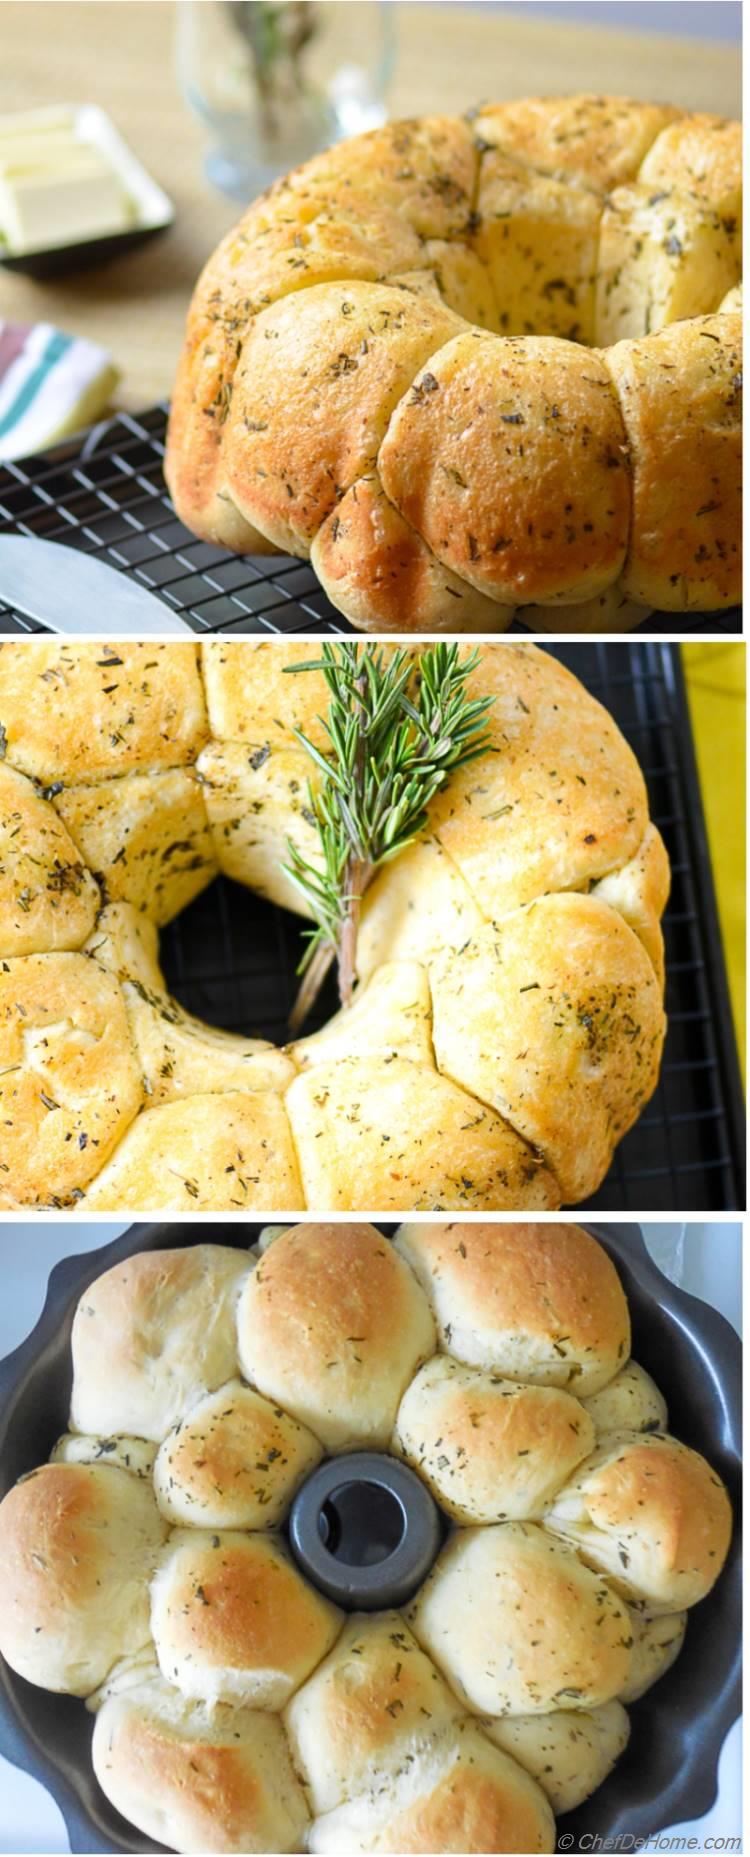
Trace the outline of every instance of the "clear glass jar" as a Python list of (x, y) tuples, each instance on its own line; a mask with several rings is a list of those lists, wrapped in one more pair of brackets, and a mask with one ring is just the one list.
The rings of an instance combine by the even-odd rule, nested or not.
[(394, 6), (383, 0), (281, 0), (275, 5), (262, 0), (179, 0), (177, 63), (179, 82), (188, 105), (208, 129), (210, 140), (205, 165), (208, 178), (222, 191), (245, 202), (264, 189), (270, 182), (330, 143), (380, 124), (387, 117), (385, 98), (395, 56)]

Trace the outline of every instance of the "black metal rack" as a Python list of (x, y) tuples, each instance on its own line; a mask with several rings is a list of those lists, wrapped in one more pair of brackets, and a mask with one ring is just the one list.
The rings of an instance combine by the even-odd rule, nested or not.
[[(139, 415), (121, 414), (36, 456), (0, 468), (0, 531), (11, 529), (66, 543), (129, 573), (184, 616), (198, 633), (350, 633), (352, 628), (331, 605), (308, 564), (288, 556), (236, 557), (215, 546), (197, 541), (176, 518), (162, 476), (167, 407), (163, 403)], [(649, 616), (643, 630), (671, 635), (740, 633), (740, 609), (718, 614), (662, 614)], [(44, 631), (42, 626), (0, 601), (0, 635)], [(526, 628), (514, 622), (512, 631), (525, 632)]]
[[(672, 862), (673, 888), (666, 919), (669, 1031), (659, 1088), (637, 1124), (618, 1149), (608, 1178), (591, 1203), (591, 1211), (725, 1211), (744, 1206), (744, 1108), (706, 834), (679, 654), (675, 647), (633, 640), (623, 644), (552, 645), (552, 650), (610, 710), (639, 758), (649, 789), (652, 815), (664, 835)], [(302, 930), (296, 919), (221, 878), (164, 931), (161, 950), (171, 988), (190, 1010), (216, 1025), (247, 1030), (282, 1043), (295, 988), (295, 968), (302, 948)], [(337, 1007), (333, 982), (329, 980), (309, 1029), (324, 1022)]]
[[(744, 1207), (744, 1110), (708, 849), (678, 650), (635, 636), (627, 642), (545, 643), (605, 703), (634, 748), (649, 785), (652, 815), (665, 836), (672, 863), (673, 887), (666, 925), (670, 1028), (659, 1090), (620, 1148), (606, 1182), (591, 1204), (596, 1211), (711, 1211)], [(349, 632), (350, 628), (331, 607), (308, 565), (287, 557), (237, 558), (195, 540), (175, 517), (161, 475), (166, 408), (160, 405), (138, 417), (122, 414), (34, 459), (0, 469), (0, 526), (66, 541), (132, 574), (189, 618), (198, 634), (216, 631), (278, 635)], [(300, 927), (293, 918), (221, 879), (165, 931), (162, 950), (171, 986), (189, 1010), (217, 1025), (245, 1029), (282, 1042), (294, 991), (294, 972), (301, 949)], [(722, 633), (740, 628), (739, 615), (723, 614), (720, 621), (697, 615), (650, 619), (649, 629)], [(0, 604), (0, 635), (36, 632), (42, 628)], [(318, 1023), (330, 1015), (336, 1004), (332, 983), (320, 998)]]

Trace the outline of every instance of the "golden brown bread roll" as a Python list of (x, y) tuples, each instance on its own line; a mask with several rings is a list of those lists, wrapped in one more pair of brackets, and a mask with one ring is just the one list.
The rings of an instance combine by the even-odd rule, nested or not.
[(427, 1301), (406, 1264), (373, 1227), (308, 1224), (292, 1228), (274, 1242), (247, 1280), (238, 1311), (239, 1356), (243, 1374), (258, 1390), (310, 1428), (329, 1453), (361, 1448), (386, 1449), (403, 1390), (421, 1362), (434, 1351), (435, 1332)]
[(347, 1621), (332, 1651), (287, 1705), (285, 1720), (295, 1764), (304, 1780), (315, 1815), (328, 1811), (386, 1779), (393, 1784), (401, 1770), (452, 1730), (461, 1717), (461, 1707), (428, 1657), (423, 1653), (399, 1612), (383, 1611), (375, 1615), (353, 1614)]
[(341, 1613), (303, 1580), (280, 1537), (226, 1530), (219, 1534), (192, 1528), (172, 1531), (151, 1589), (151, 1627), (162, 1674), (188, 1698), (278, 1712), (329, 1649), (340, 1630)]
[(730, 1540), (732, 1521), (730, 1503), (722, 1481), (702, 1456), (671, 1436), (624, 1433), (607, 1438), (552, 1501), (545, 1518), (547, 1527), (576, 1545), (585, 1560), (606, 1575), (628, 1597), (655, 1612), (677, 1612), (696, 1603), (710, 1591), (723, 1566)]
[(101, 1788), (118, 1812), (147, 1837), (180, 1852), (287, 1852), (301, 1849), (309, 1819), (304, 1794), (293, 1771), (283, 1729), (274, 1717), (245, 1709), (186, 1700), (172, 1685), (158, 1678), (107, 1700), (96, 1717), (92, 1745), (93, 1766)]
[(674, 613), (702, 607), (724, 608), (736, 602), (741, 543), (736, 519), (741, 497), (741, 385), (742, 327), (740, 317), (724, 314), (676, 324), (643, 342), (619, 343), (606, 354), (607, 365), (618, 388), (633, 468), (633, 519), (622, 585), (633, 598)]
[(378, 1787), (316, 1820), (311, 1829), (309, 1850), (321, 1853), (382, 1852), (418, 1853), (513, 1852), (545, 1852), (554, 1850), (554, 1822), (544, 1793), (520, 1766), (490, 1744), (474, 1724), (466, 1720), (459, 1736), (437, 1744), (435, 1749), (402, 1772), (393, 1788)]
[(192, 1094), (184, 1099), (166, 1102), (144, 1111), (90, 1189), (88, 1199), (90, 1210), (149, 1207), (167, 1211), (203, 1211), (294, 1210), (302, 1203), (302, 1191), (290, 1128), (282, 1097), (273, 1090), (241, 1091), (235, 1088), (221, 1093)]
[[(234, 549), (278, 547), (309, 555), (333, 603), (362, 629), (432, 631), (502, 627), (515, 604), (530, 607), (530, 623), (553, 629), (556, 603), (583, 605), (585, 629), (597, 630), (598, 610), (638, 545), (639, 515), (630, 491), (640, 464), (640, 437), (623, 433), (620, 379), (609, 390), (607, 344), (642, 337), (656, 416), (670, 418), (672, 382), (665, 378), (657, 338), (664, 326), (709, 313), (736, 285), (740, 271), (741, 156), (739, 123), (615, 96), (531, 98), (480, 108), (467, 123), (446, 117), (391, 124), (325, 152), (275, 185), (225, 238), (197, 284), (174, 395), (165, 468), (178, 511), (195, 532)], [(704, 519), (706, 547), (726, 549), (723, 575), (705, 576), (698, 595), (685, 583), (681, 544), (664, 518), (662, 581), (675, 574), (670, 610), (734, 604), (740, 597), (738, 512)], [(712, 430), (704, 388), (711, 361), (703, 348), (679, 385), (691, 472), (675, 486), (673, 502), (712, 504), (711, 457), (692, 444), (692, 427)], [(624, 598), (600, 616), (601, 629), (627, 628), (662, 599), (657, 580), (624, 586)]]
[(559, 1489), (594, 1445), (594, 1425), (578, 1401), (559, 1388), (522, 1385), (438, 1355), (418, 1372), (400, 1403), (394, 1435), (394, 1448), (421, 1475), (445, 1513), (455, 1522), (470, 1524), (541, 1518), (552, 1490)]
[(505, 606), (560, 597), (575, 601), (591, 598), (619, 576), (625, 559), (630, 522), (630, 485), (625, 464), (626, 440), (617, 399), (602, 358), (572, 343), (532, 335), (509, 340), (473, 330), (446, 340), (394, 410), (378, 459), (384, 491), (445, 566)]
[(99, 890), (67, 829), (30, 780), (0, 762), (0, 957), (78, 949), (93, 925), (101, 902)]
[(293, 1062), (268, 1042), (214, 1029), (189, 1015), (168, 992), (158, 961), (158, 936), (156, 925), (128, 902), (102, 908), (94, 931), (84, 949), (120, 980), (132, 1038), (139, 1059), (146, 1097), (150, 1106), (207, 1091), (284, 1090), (295, 1074)]
[(105, 1271), (82, 1293), (72, 1328), (73, 1383), (71, 1401), (71, 1427), (75, 1432), (126, 1433), (159, 1443), (197, 1400), (230, 1380), (237, 1371), (236, 1306), (242, 1285), (252, 1266), (244, 1252), (217, 1245), (199, 1245), (138, 1254)]
[(570, 1811), (592, 1794), (607, 1776), (627, 1745), (630, 1729), (627, 1712), (619, 1701), (612, 1700), (591, 1710), (558, 1710), (548, 1715), (513, 1715), (483, 1723), (484, 1732), (492, 1742), (514, 1757), (538, 1782), (546, 1794), (556, 1814)]
[(3, 1570), (3, 1605), (0, 1620), (0, 1650), (12, 1668), (30, 1682), (52, 1690), (87, 1696), (108, 1674), (116, 1660), (141, 1649), (149, 1637), (149, 1584), (166, 1531), (149, 1484), (106, 1464), (54, 1463), (32, 1472), (11, 1489), (0, 1505), (0, 1548)]
[[(323, 746), (328, 690), (320, 670), (294, 675), (312, 648), (217, 639), (200, 646), (116, 646), (85, 645), (81, 658), (59, 642), (7, 643), (0, 651), (0, 831), (4, 842), (8, 956), (0, 954), (0, 1095), (8, 1134), (0, 1165), (3, 1207), (86, 1205), (92, 1211), (215, 1212), (546, 1210), (590, 1194), (656, 1081), (664, 1027), (661, 916), (670, 882), (666, 853), (649, 817), (643, 774), (611, 719), (569, 672), (530, 644), (487, 643), (467, 680), (470, 698), (490, 701), (487, 753), (446, 780), (415, 843), (378, 871), (363, 900), (355, 1003), (320, 1032), (277, 1051), (263, 1040), (203, 1026), (169, 996), (159, 964), (157, 928), (219, 870), (302, 915), (309, 908), (287, 871), (290, 841), (314, 864), (322, 855), (310, 808), (309, 777), (321, 777), (294, 730)], [(105, 716), (110, 701), (119, 719), (109, 772)], [(58, 750), (64, 778), (51, 779)], [(568, 1029), (560, 1039), (558, 1000)]]
[(134, 1119), (143, 1099), (142, 1081), (131, 1042), (123, 997), (115, 981), (100, 967), (77, 952), (40, 954), (0, 962), (0, 1112), (3, 1128), (3, 1174), (21, 1205), (76, 1203)]
[(666, 1431), (668, 1413), (665, 1399), (649, 1374), (631, 1359), (604, 1388), (582, 1401), (596, 1431), (598, 1439), (610, 1433)]
[(628, 1678), (632, 1642), (627, 1607), (608, 1582), (585, 1566), (574, 1551), (536, 1523), (508, 1522), (495, 1526), (462, 1529), (452, 1534), (407, 1614), (415, 1636), (448, 1677), (452, 1687), (471, 1709), (486, 1715), (546, 1714), (557, 1707), (590, 1708), (617, 1696)]
[(217, 870), (203, 795), (195, 772), (179, 767), (168, 771), (147, 773), (85, 785), (64, 786), (53, 803), (87, 865), (95, 872), (105, 897), (112, 903), (124, 898), (161, 925), (178, 913), (211, 881)]
[(443, 1222), (400, 1226), (395, 1246), (414, 1270), (433, 1308), (443, 1349), (457, 1359), (520, 1382), (566, 1388), (582, 1399), (608, 1384), (630, 1352), (629, 1310), (616, 1270), (602, 1247), (578, 1226), (562, 1224)]
[(650, 1689), (671, 1667), (682, 1649), (685, 1637), (688, 1617), (687, 1612), (653, 1613), (648, 1610), (631, 1606), (629, 1610), (633, 1640), (630, 1671), (627, 1682), (620, 1694), (620, 1702), (625, 1703), (634, 1702)]
[(193, 1403), (160, 1445), (154, 1468), (154, 1487), (159, 1508), (169, 1523), (196, 1527), (263, 1530), (277, 1528), (284, 1520), (297, 1487), (322, 1458), (322, 1447), (309, 1430), (235, 1378)]

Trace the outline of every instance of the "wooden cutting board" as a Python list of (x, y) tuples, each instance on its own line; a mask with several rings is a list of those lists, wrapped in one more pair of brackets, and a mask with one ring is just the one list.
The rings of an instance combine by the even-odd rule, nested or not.
[[(56, 102), (96, 102), (106, 109), (177, 206), (176, 226), (161, 240), (94, 272), (44, 285), (0, 270), (0, 315), (22, 321), (51, 320), (110, 349), (124, 374), (116, 405), (135, 410), (169, 395), (190, 292), (203, 262), (238, 211), (208, 186), (203, 177), (204, 134), (180, 97), (175, 71), (175, 8), (170, 0), (38, 0), (0, 0), (0, 112)], [(666, 98), (684, 107), (735, 115), (740, 111), (740, 48), (617, 30), (483, 5), (425, 4), (407, 0), (396, 7), (397, 64), (389, 99), (392, 116), (436, 110), (461, 111), (479, 100), (567, 90), (610, 90), (645, 98)]]

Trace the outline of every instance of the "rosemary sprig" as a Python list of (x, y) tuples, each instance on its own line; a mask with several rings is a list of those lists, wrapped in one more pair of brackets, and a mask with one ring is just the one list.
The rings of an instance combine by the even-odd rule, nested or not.
[(331, 746), (324, 753), (300, 729), (293, 732), (325, 777), (317, 793), (309, 786), (309, 806), (317, 828), (323, 868), (314, 867), (291, 842), (285, 870), (304, 896), (315, 920), (298, 972), (305, 976), (290, 1022), (293, 1033), (301, 1026), (334, 958), (338, 956), (340, 1001), (350, 1005), (356, 972), (356, 945), (361, 899), (376, 870), (402, 852), (426, 827), (428, 806), (451, 772), (486, 752), (490, 739), (485, 722), (493, 697), (469, 698), (465, 684), (480, 659), (478, 650), (461, 660), (458, 645), (438, 642), (417, 657), (401, 648), (388, 657), (378, 648), (345, 642), (323, 646), (321, 659), (286, 667), (288, 673), (322, 670), (332, 699), (325, 719), (320, 718)]

